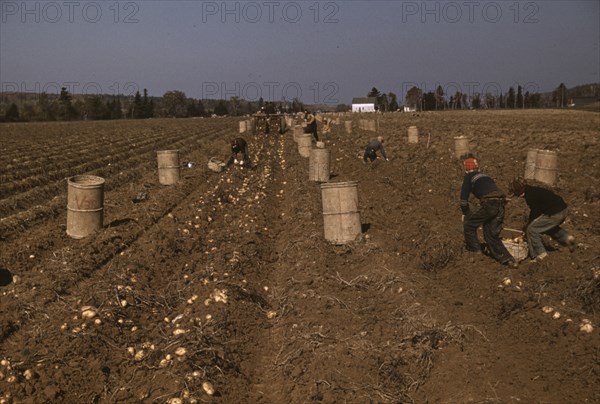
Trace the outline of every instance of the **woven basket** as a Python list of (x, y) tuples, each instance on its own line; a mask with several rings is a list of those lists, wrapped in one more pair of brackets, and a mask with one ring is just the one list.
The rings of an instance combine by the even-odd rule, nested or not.
[(527, 243), (523, 241), (518, 243), (510, 239), (503, 239), (502, 241), (504, 245), (515, 260), (520, 261), (525, 260), (528, 256), (528, 248)]
[(211, 158), (208, 163), (208, 168), (212, 171), (217, 172), (221, 172), (225, 166), (225, 163), (224, 163), (219, 160), (215, 158)]

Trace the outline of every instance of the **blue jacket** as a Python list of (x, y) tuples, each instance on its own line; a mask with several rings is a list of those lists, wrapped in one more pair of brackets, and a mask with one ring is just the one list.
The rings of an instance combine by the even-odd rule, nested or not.
[(479, 199), (481, 199), (491, 194), (499, 197), (503, 196), (493, 179), (487, 175), (478, 171), (471, 171), (464, 176), (460, 197), (460, 206), (463, 214), (467, 214), (469, 211), (469, 197), (471, 193)]
[(381, 142), (375, 139), (370, 142), (369, 143), (366, 148), (366, 152), (370, 151), (368, 150), (372, 150), (375, 152), (380, 151), (381, 154), (383, 158), (387, 159), (384, 146)]

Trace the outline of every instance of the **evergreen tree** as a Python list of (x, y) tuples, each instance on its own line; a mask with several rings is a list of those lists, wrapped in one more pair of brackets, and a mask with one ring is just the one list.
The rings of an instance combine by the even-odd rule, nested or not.
[(388, 93), (389, 105), (389, 111), (397, 111), (399, 107), (396, 94), (392, 92), (390, 92)]
[(77, 114), (72, 104), (72, 97), (65, 87), (61, 87), (61, 92), (59, 98), (59, 111), (58, 115), (61, 120), (71, 120), (75, 118)]
[(485, 107), (489, 109), (493, 109), (496, 108), (496, 99), (493, 94), (489, 93), (488, 92), (485, 96)]
[(435, 93), (430, 91), (423, 95), (423, 102), (422, 109), (426, 111), (429, 110), (435, 110), (436, 106), (436, 98)]
[(38, 100), (38, 105), (40, 112), (40, 120), (45, 121), (52, 120), (56, 120), (56, 112), (53, 104), (50, 100), (46, 92), (42, 92)]
[(566, 87), (564, 83), (560, 83), (560, 85), (553, 91), (552, 96), (552, 101), (556, 108), (564, 108), (566, 105), (567, 91)]
[(389, 111), (389, 101), (387, 96), (388, 95), (384, 93), (380, 95), (379, 100), (378, 99), (379, 110), (383, 112)]
[(199, 116), (205, 116), (207, 115), (206, 112), (204, 105), (201, 100), (198, 100), (198, 105), (197, 105)]
[(114, 98), (116, 99), (110, 100), (107, 103), (107, 109), (109, 112), (109, 119), (122, 119), (122, 112), (121, 108), (122, 108), (119, 98)]
[(219, 101), (215, 107), (214, 113), (218, 116), (223, 116), (228, 115), (228, 112), (226, 104), (224, 100), (219, 100)]
[(473, 109), (479, 109), (482, 107), (481, 98), (481, 97), (479, 93), (475, 93), (473, 96), (471, 105)]
[(143, 104), (141, 95), (139, 91), (136, 91), (131, 109), (131, 113), (128, 115), (133, 119), (138, 119), (143, 118), (144, 113), (143, 108)]
[(515, 95), (515, 91), (513, 87), (510, 87), (506, 99), (506, 108), (510, 109), (515, 108), (516, 99)]
[(20, 120), (20, 116), (18, 106), (14, 103), (12, 103), (6, 111), (4, 119), (7, 122), (16, 122)]
[(522, 88), (519, 84), (517, 91), (516, 102), (516, 107), (521, 109), (524, 108), (524, 101), (522, 92)]
[(435, 110), (444, 109), (444, 93), (443, 88), (439, 84), (435, 92), (435, 99), (436, 103)]
[(85, 115), (86, 119), (93, 120), (101, 120), (110, 118), (110, 113), (108, 109), (102, 100), (100, 96), (96, 95), (94, 96), (90, 96), (86, 98), (84, 106)]
[(154, 103), (152, 99), (148, 96), (148, 92), (147, 89), (143, 89), (143, 96), (141, 100), (141, 104), (140, 113), (139, 117), (145, 119), (154, 117)]

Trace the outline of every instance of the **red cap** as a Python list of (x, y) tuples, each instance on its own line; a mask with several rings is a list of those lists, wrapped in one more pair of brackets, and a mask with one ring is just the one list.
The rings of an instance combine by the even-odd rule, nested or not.
[(463, 161), (465, 173), (466, 172), (467, 172), (480, 169), (479, 168), (479, 165), (476, 159), (474, 158), (468, 158)]

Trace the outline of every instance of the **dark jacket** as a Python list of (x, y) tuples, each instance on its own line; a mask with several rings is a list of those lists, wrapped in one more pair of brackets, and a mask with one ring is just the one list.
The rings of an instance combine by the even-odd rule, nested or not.
[(460, 195), (460, 206), (463, 214), (468, 214), (469, 210), (469, 197), (471, 193), (480, 200), (491, 197), (498, 198), (504, 198), (504, 194), (500, 190), (493, 179), (487, 175), (478, 171), (472, 171), (464, 175), (464, 177)]
[(370, 154), (371, 152), (375, 152), (379, 151), (381, 154), (383, 158), (387, 159), (384, 146), (381, 142), (376, 139), (368, 143), (365, 154)]
[(246, 150), (247, 152), (247, 142), (242, 138), (236, 138), (231, 144), (231, 149), (232, 153), (241, 153), (239, 152), (245, 153)]
[(552, 216), (568, 208), (567, 205), (561, 197), (552, 191), (541, 187), (536, 186), (526, 185), (525, 189), (524, 198), (530, 210), (529, 223), (536, 219), (538, 217), (542, 215)]

